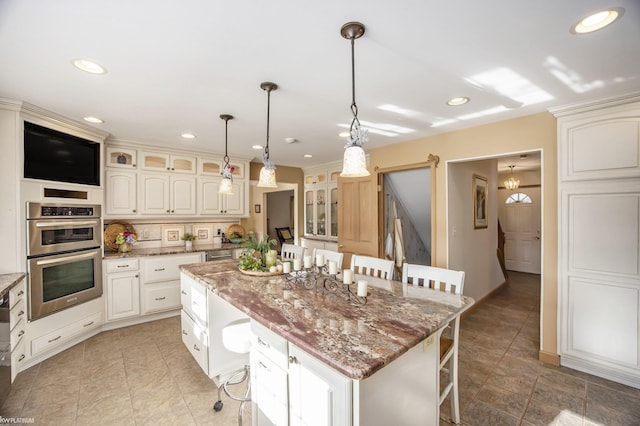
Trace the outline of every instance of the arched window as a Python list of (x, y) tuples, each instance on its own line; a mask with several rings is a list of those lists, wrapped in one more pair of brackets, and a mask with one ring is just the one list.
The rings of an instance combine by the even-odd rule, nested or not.
[(514, 193), (512, 194), (506, 199), (505, 204), (518, 203), (532, 203), (532, 202), (531, 198), (527, 195), (523, 193)]

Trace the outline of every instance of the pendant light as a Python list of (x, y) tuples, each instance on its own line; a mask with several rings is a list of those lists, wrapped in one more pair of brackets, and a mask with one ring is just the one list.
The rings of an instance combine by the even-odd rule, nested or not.
[(232, 188), (233, 179), (232, 172), (233, 170), (229, 163), (229, 158), (227, 150), (228, 146), (227, 142), (228, 126), (228, 121), (234, 118), (232, 115), (226, 114), (221, 114), (220, 118), (225, 121), (225, 149), (224, 164), (222, 172), (223, 179), (222, 180), (219, 187), (218, 193), (221, 194), (233, 195), (233, 186)]
[(270, 94), (272, 90), (275, 90), (279, 87), (274, 83), (268, 82), (264, 82), (259, 86), (267, 92), (267, 128), (266, 145), (263, 154), (263, 166), (260, 172), (259, 181), (256, 187), (271, 188), (277, 188), (275, 171), (276, 167), (269, 159), (269, 132), (270, 110)]
[(519, 180), (514, 178), (513, 173), (513, 169), (516, 165), (510, 165), (511, 172), (511, 176), (506, 180), (504, 182), (505, 188), (506, 188), (513, 191), (519, 188)]
[(350, 128), (350, 138), (345, 146), (345, 150), (343, 160), (343, 169), (340, 176), (345, 177), (363, 177), (371, 175), (367, 169), (365, 153), (362, 146), (368, 139), (368, 130), (361, 127), (358, 117), (358, 110), (355, 99), (355, 75), (354, 42), (364, 34), (365, 30), (364, 25), (358, 22), (348, 22), (342, 26), (340, 33), (342, 37), (351, 41), (351, 56), (352, 86), (352, 99), (351, 110), (353, 114), (353, 118)]

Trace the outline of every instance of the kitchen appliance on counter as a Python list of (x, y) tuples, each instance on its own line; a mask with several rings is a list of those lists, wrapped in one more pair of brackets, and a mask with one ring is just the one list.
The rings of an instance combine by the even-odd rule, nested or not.
[(212, 250), (205, 252), (205, 260), (206, 262), (213, 261), (229, 259), (233, 259), (233, 251), (230, 249), (223, 249), (219, 250)]
[(27, 206), (27, 261), (29, 293), (29, 319), (34, 320), (75, 305), (83, 303), (102, 295), (102, 250), (101, 205), (85, 205), (34, 203), (29, 202)]

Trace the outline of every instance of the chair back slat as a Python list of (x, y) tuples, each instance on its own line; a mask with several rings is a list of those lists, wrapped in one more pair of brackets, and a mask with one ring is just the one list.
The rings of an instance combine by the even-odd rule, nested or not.
[(353, 255), (351, 259), (351, 270), (357, 274), (367, 275), (384, 279), (391, 280), (393, 276), (394, 261), (390, 260), (358, 255)]
[(302, 259), (304, 255), (305, 249), (304, 247), (286, 243), (282, 245), (281, 254), (281, 258), (284, 260)]
[(436, 290), (458, 294), (462, 294), (464, 286), (464, 281), (465, 275), (464, 271), (460, 271), (423, 265), (411, 264), (405, 263), (403, 267), (402, 282), (404, 283), (432, 288)]
[(317, 255), (321, 253), (324, 257), (327, 264), (329, 260), (335, 261), (337, 263), (337, 267), (338, 271), (342, 270), (343, 260), (344, 254), (339, 252), (323, 249), (314, 249), (312, 257), (313, 261), (315, 261)]

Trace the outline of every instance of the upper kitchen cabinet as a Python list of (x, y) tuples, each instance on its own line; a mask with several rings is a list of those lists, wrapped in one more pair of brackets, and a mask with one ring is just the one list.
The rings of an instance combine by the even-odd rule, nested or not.
[(111, 215), (124, 216), (137, 214), (137, 175), (135, 172), (120, 170), (107, 170), (105, 174), (106, 178), (105, 209), (105, 215)]
[(121, 148), (113, 147), (107, 147), (105, 151), (106, 165), (108, 167), (115, 167), (120, 168), (135, 169), (137, 166), (137, 151), (132, 149)]
[(139, 175), (139, 192), (141, 199), (141, 213), (147, 215), (195, 215), (196, 211), (196, 201), (195, 178), (191, 177), (170, 176), (165, 174), (149, 174), (143, 173)]
[[(224, 162), (222, 158), (198, 158), (198, 176), (221, 176), (223, 168)], [(230, 161), (230, 165), (234, 179), (237, 178), (243, 179), (245, 175), (245, 169), (246, 165), (244, 162), (236, 161)]]
[(238, 179), (234, 179), (232, 186), (233, 194), (219, 194), (218, 191), (222, 177), (214, 178), (198, 178), (198, 192), (197, 196), (198, 202), (198, 215), (214, 215), (243, 216), (247, 214), (245, 195), (245, 181)]
[(337, 195), (338, 179), (340, 172), (341, 163), (332, 163), (317, 167), (306, 169), (304, 178), (305, 186), (305, 221), (304, 236), (324, 240), (329, 240), (333, 241), (337, 240), (338, 233)]
[(192, 156), (160, 153), (156, 152), (148, 152), (142, 151), (140, 154), (140, 163), (141, 169), (159, 171), (167, 171), (179, 173), (196, 174), (196, 157)]

